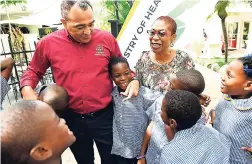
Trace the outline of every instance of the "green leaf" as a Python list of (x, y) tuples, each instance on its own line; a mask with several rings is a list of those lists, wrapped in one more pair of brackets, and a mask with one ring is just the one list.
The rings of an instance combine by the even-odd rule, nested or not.
[[(7, 6), (20, 4), (21, 3), (27, 4), (27, 0), (6, 0), (6, 4)], [(5, 0), (1, 0), (0, 5), (3, 6), (5, 5)]]

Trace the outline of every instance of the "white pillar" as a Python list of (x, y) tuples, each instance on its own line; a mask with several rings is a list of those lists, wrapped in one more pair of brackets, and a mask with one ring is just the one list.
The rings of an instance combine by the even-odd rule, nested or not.
[(249, 33), (248, 36), (247, 49), (246, 49), (248, 53), (252, 53), (252, 21), (250, 21)]

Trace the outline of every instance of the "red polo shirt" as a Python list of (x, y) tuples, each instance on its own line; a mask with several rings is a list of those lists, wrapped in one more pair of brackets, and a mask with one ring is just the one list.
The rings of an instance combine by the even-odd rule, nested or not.
[(75, 112), (83, 114), (93, 112), (105, 108), (112, 99), (111, 93), (113, 85), (108, 72), (108, 64), (112, 56), (122, 56), (116, 40), (110, 33), (96, 29), (93, 32), (91, 41), (86, 44), (81, 44), (70, 39), (66, 30), (64, 29), (53, 33), (43, 38), (38, 43), (33, 58), (29, 65), (20, 82), (22, 87), (28, 85), (34, 89), (46, 71), (49, 66), (51, 66), (56, 83), (57, 84), (63, 87), (68, 91), (69, 97), (69, 107), (73, 109)]

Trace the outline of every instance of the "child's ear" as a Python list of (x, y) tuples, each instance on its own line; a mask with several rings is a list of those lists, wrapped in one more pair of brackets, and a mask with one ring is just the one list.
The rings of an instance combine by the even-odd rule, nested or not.
[(247, 91), (252, 91), (252, 81), (248, 81), (246, 84), (245, 88), (243, 89)]
[(177, 123), (176, 120), (172, 119), (170, 119), (170, 127), (176, 132), (177, 127)]
[(53, 153), (52, 154), (52, 150), (48, 147), (42, 144), (38, 144), (40, 145), (36, 145), (30, 152), (30, 156), (35, 160), (40, 161), (46, 160), (51, 157)]

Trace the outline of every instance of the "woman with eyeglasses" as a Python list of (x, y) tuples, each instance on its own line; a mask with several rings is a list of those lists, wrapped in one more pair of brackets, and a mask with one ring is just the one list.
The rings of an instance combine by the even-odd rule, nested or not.
[(148, 30), (149, 37), (151, 50), (143, 52), (141, 57), (137, 63), (135, 67), (136, 71), (136, 76), (140, 83), (140, 84), (153, 90), (160, 91), (165, 94), (170, 89), (169, 85), (169, 81), (170, 75), (184, 69), (194, 69), (194, 64), (190, 56), (184, 51), (178, 50), (172, 48), (174, 44), (176, 37), (177, 24), (171, 17), (167, 16), (161, 16), (155, 20), (152, 26), (151, 30)]

